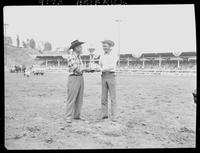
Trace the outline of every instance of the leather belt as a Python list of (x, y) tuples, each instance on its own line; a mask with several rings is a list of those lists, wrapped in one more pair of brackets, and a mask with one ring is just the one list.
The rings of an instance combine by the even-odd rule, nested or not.
[(82, 76), (82, 74), (71, 74), (68, 76)]
[(115, 74), (115, 72), (102, 72), (102, 74)]

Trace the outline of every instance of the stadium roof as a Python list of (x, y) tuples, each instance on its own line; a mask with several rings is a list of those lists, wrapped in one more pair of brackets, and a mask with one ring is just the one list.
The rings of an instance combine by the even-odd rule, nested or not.
[(37, 55), (36, 58), (39, 59), (59, 59), (57, 58), (61, 59), (64, 59), (62, 55), (56, 55), (58, 56), (52, 55), (53, 56), (49, 55), (48, 56), (46, 55)]
[(185, 57), (196, 56), (196, 52), (183, 52), (178, 56)]
[(166, 57), (175, 57), (173, 53), (171, 52), (167, 52), (169, 53), (157, 53), (157, 56)]
[(136, 60), (137, 58), (131, 54), (120, 54), (120, 59), (125, 59), (129, 58), (131, 60)]
[(120, 54), (120, 58), (134, 57), (133, 56), (132, 54)]
[(140, 58), (144, 58), (142, 57), (147, 58), (154, 58), (159, 56), (155, 53), (143, 53), (140, 57)]
[(167, 52), (165, 53), (144, 53), (139, 57), (142, 58), (144, 57), (145, 58), (157, 58), (161, 56), (162, 57), (175, 57), (173, 53), (171, 52)]

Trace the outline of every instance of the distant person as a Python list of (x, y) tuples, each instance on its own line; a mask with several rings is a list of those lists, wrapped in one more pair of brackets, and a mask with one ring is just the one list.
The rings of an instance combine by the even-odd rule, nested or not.
[(84, 120), (85, 119), (81, 118), (81, 110), (83, 102), (84, 85), (83, 70), (84, 72), (82, 60), (80, 59), (80, 54), (82, 54), (82, 44), (84, 44), (84, 42), (81, 42), (77, 40), (76, 40), (72, 42), (70, 48), (68, 48), (73, 50), (72, 54), (68, 57), (68, 62), (69, 72), (67, 88), (67, 93), (66, 110), (66, 121), (67, 123), (71, 123), (72, 121), (72, 119), (80, 120)]
[(197, 102), (197, 93), (196, 88), (193, 93), (192, 93), (195, 105)]
[(26, 66), (23, 64), (22, 67), (22, 72), (25, 73)]
[(100, 57), (99, 63), (101, 67), (102, 76), (101, 74), (102, 81), (101, 106), (101, 118), (103, 119), (107, 119), (108, 117), (108, 92), (110, 93), (111, 101), (111, 119), (112, 121), (116, 121), (117, 102), (116, 99), (116, 67), (118, 59), (118, 58), (117, 54), (113, 53), (112, 47), (114, 46), (114, 42), (110, 40), (104, 40), (103, 42), (102, 40), (102, 45), (104, 52)]
[(26, 77), (30, 77), (30, 68), (26, 68), (24, 74)]

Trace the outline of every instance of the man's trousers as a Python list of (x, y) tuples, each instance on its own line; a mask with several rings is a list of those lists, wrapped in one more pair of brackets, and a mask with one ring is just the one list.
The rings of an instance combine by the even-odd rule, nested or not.
[(116, 78), (115, 73), (102, 73), (102, 89), (101, 104), (102, 112), (101, 116), (102, 118), (104, 117), (108, 117), (108, 92), (109, 92), (111, 99), (111, 117), (115, 118), (116, 116), (117, 107), (116, 100)]
[(70, 119), (70, 120), (74, 118), (80, 118), (81, 110), (83, 102), (84, 83), (84, 79), (83, 76), (69, 76), (68, 80), (67, 89), (67, 94), (66, 111), (66, 119)]

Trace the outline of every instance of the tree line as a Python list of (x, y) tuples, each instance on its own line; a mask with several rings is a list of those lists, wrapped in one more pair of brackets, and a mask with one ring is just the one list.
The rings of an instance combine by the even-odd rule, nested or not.
[[(30, 39), (26, 39), (26, 41), (22, 41), (22, 44), (23, 48), (28, 48), (37, 49), (41, 51), (51, 51), (52, 49), (52, 47), (51, 43), (47, 41), (41, 44), (40, 43), (40, 48), (38, 43), (38, 46), (36, 46), (36, 41), (32, 38)], [(8, 37), (5, 37), (4, 43), (8, 45), (13, 45), (13, 42), (11, 37), (7, 36)], [(20, 46), (20, 40), (19, 35), (17, 35), (16, 42), (18, 49)]]
[(42, 46), (39, 48), (36, 47), (36, 43), (34, 39), (32, 37), (31, 39), (27, 39), (25, 43), (25, 41), (22, 42), (22, 44), (24, 48), (28, 48), (37, 49), (43, 51), (51, 51), (52, 50), (52, 46), (50, 42), (46, 41), (43, 45), (42, 43)]

